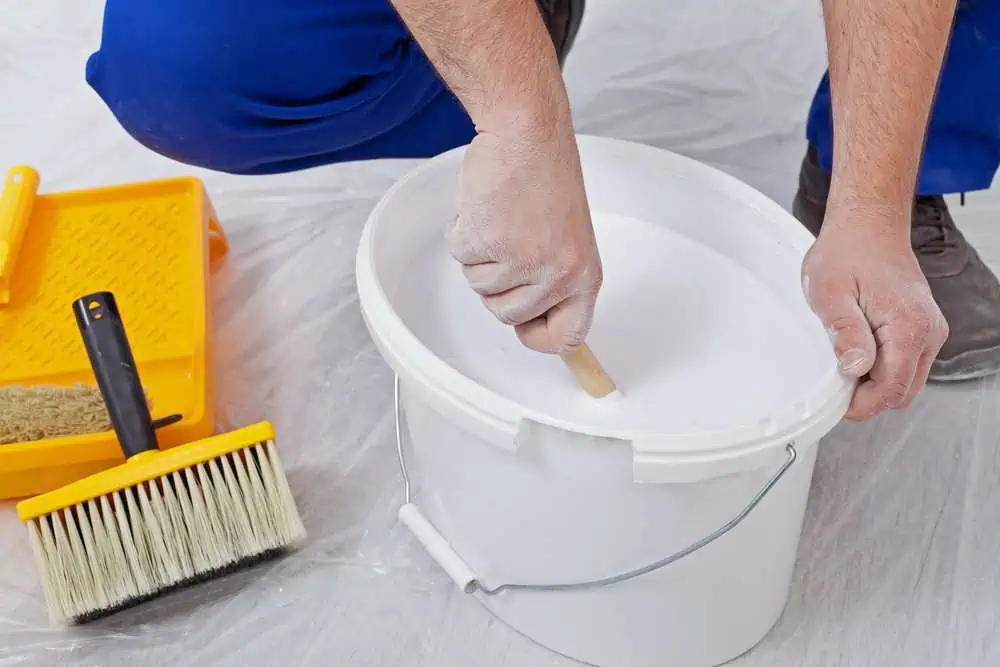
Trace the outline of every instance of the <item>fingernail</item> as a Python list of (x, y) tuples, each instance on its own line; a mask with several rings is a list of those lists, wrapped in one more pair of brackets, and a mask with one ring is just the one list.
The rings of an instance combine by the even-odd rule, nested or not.
[(846, 350), (839, 358), (838, 362), (841, 371), (849, 374), (856, 371), (861, 367), (865, 360), (865, 355), (863, 350), (855, 349)]

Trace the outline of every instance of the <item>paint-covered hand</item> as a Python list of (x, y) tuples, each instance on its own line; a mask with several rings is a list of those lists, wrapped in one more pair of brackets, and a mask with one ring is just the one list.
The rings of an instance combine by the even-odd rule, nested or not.
[(847, 417), (856, 420), (868, 419), (887, 409), (906, 408), (924, 386), (932, 363), (947, 338), (948, 326), (933, 297), (910, 246), (908, 220), (878, 220), (882, 213), (828, 211), (820, 236), (806, 257), (803, 266), (803, 286), (808, 302), (828, 329), (842, 373), (859, 380)]
[(481, 131), (468, 147), (462, 168), (458, 214), (446, 232), (450, 254), (462, 265), (464, 274), (473, 290), (480, 295), (487, 308), (503, 323), (514, 326), (521, 343), (532, 349), (548, 353), (566, 353), (583, 343), (591, 325), (596, 300), (602, 281), (602, 270), (583, 182), (578, 153), (570, 122), (565, 129), (558, 129), (541, 138), (518, 132), (514, 140)]

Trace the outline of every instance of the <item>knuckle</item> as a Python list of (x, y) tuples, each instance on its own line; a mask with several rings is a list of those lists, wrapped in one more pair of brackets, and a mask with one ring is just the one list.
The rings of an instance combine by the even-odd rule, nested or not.
[(603, 285), (603, 269), (599, 260), (592, 260), (574, 250), (570, 250), (561, 258), (556, 270), (556, 283), (565, 286), (574, 286), (574, 291), (598, 292)]
[(908, 323), (910, 330), (915, 338), (922, 340), (929, 338), (935, 328), (933, 314), (925, 312), (920, 312), (911, 316)]
[(456, 215), (447, 222), (444, 232), (446, 241), (450, 242), (456, 240), (461, 239), (467, 236), (470, 226), (462, 216)]
[(515, 326), (521, 323), (517, 317), (512, 307), (505, 305), (491, 307), (491, 311), (498, 320), (503, 324), (510, 326)]
[(521, 322), (505, 311), (501, 310), (499, 311), (494, 311), (494, 314), (498, 321), (502, 324), (510, 326), (517, 326)]
[(524, 323), (527, 319), (524, 314), (533, 304), (531, 303), (506, 299), (487, 299), (486, 304), (491, 313), (503, 324), (510, 326), (517, 326)]
[(483, 249), (484, 255), (488, 258), (495, 261), (509, 257), (510, 246), (505, 238), (492, 234), (487, 233), (479, 236), (480, 239), (479, 244)]
[(950, 335), (950, 326), (943, 314), (939, 312), (935, 320), (934, 330), (936, 335), (935, 338), (935, 345), (939, 347), (942, 346)]
[(891, 408), (897, 408), (903, 405), (907, 398), (909, 391), (909, 386), (902, 378), (897, 375), (888, 379), (885, 383), (882, 389), (882, 398), (885, 405)]
[(451, 227), (445, 230), (444, 237), (445, 243), (448, 250), (449, 254), (454, 255), (462, 248), (464, 244), (460, 232)]
[(466, 262), (472, 256), (479, 254), (481, 253), (476, 237), (458, 229), (450, 229), (445, 232), (445, 239), (446, 247), (450, 255), (455, 259), (461, 262)]
[(556, 276), (561, 280), (573, 280), (580, 276), (584, 269), (584, 263), (578, 253), (573, 248), (567, 248), (559, 255), (555, 265)]
[(511, 277), (504, 267), (492, 265), (483, 266), (479, 265), (467, 265), (462, 267), (462, 271), (470, 288), (482, 297), (486, 297), (501, 293)]
[(457, 260), (466, 264), (472, 264), (490, 261), (498, 261), (508, 258), (510, 254), (510, 246), (508, 240), (487, 229), (470, 228), (459, 225), (445, 230), (445, 243), (450, 255)]
[(490, 285), (485, 283), (471, 280), (469, 280), (469, 285), (473, 292), (482, 297), (490, 296), (494, 291)]

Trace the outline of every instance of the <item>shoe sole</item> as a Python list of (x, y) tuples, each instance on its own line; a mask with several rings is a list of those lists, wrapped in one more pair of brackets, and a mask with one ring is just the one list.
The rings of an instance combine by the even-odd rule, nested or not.
[(1000, 374), (1000, 346), (978, 350), (971, 350), (958, 355), (950, 359), (938, 359), (933, 362), (928, 380), (932, 382), (943, 383), (968, 381), (992, 376)]

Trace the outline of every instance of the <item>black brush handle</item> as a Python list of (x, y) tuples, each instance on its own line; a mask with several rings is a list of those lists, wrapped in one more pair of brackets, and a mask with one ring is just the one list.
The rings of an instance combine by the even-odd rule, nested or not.
[(99, 292), (78, 299), (73, 304), (73, 309), (96, 379), (122, 450), (127, 459), (140, 453), (158, 449), (154, 427), (135, 361), (114, 296), (109, 292)]

